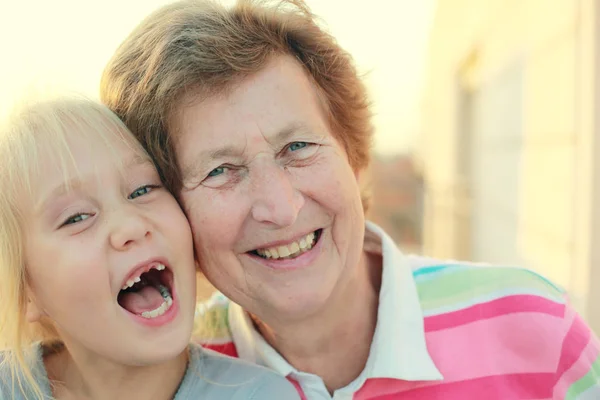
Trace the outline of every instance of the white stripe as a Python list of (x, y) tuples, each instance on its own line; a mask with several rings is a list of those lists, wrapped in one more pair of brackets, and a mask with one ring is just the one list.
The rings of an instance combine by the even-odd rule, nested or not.
[(600, 382), (597, 382), (597, 383), (582, 393), (577, 397), (577, 400), (596, 400), (600, 399)]

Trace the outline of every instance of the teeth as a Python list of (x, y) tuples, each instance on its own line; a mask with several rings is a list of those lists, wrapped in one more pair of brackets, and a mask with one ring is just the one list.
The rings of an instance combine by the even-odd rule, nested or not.
[(299, 243), (300, 250), (301, 249), (305, 249), (307, 246), (307, 242), (305, 238), (302, 238)]
[(165, 300), (168, 298), (170, 298), (170, 293), (167, 287), (166, 287), (162, 285), (158, 285), (158, 289), (161, 295)]
[(281, 246), (277, 248), (279, 255), (279, 257), (288, 257), (291, 253), (287, 246)]
[[(140, 275), (133, 278), (127, 281), (125, 285), (122, 288), (122, 290), (127, 290), (127, 289), (132, 287), (136, 283), (142, 282), (141, 281), (141, 273)], [(164, 264), (160, 263), (156, 263), (151, 266), (147, 271), (142, 272), (142, 273), (147, 272), (152, 269), (155, 269), (159, 271), (163, 271), (166, 268)]]
[(290, 253), (293, 253), (291, 254), (298, 252), (300, 250), (299, 243), (295, 242), (293, 242), (289, 247)]
[(279, 246), (275, 248), (261, 249), (256, 251), (258, 254), (266, 258), (274, 259), (283, 258), (292, 258), (298, 256), (298, 255), (311, 249), (314, 244), (315, 237), (315, 233), (312, 232), (299, 240), (291, 243), (285, 246)]
[(155, 318), (162, 315), (169, 310), (172, 305), (173, 301), (171, 297), (169, 295), (169, 297), (165, 299), (161, 305), (156, 309), (151, 311), (146, 311), (141, 314), (141, 316), (147, 319), (150, 319)]
[(154, 310), (144, 312), (140, 315), (143, 317), (149, 319), (155, 318), (162, 315), (169, 310), (173, 303), (171, 295), (167, 287), (164, 286), (159, 284), (158, 289), (164, 300), (162, 304), (158, 308)]

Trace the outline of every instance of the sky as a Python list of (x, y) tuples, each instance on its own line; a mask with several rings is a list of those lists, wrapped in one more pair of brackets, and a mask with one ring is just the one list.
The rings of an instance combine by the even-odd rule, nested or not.
[[(0, 1), (0, 117), (4, 116), (14, 102), (31, 93), (59, 90), (77, 91), (97, 98), (99, 79), (104, 66), (120, 43), (141, 19), (158, 7), (169, 2), (162, 0), (51, 0), (9, 1)], [(376, 134), (375, 151), (386, 154), (408, 151), (414, 146), (420, 123), (419, 107), (427, 52), (427, 40), (433, 17), (435, 0), (306, 0), (310, 7), (321, 19), (323, 24), (354, 57), (360, 72), (364, 74), (374, 106)], [(223, 0), (225, 4), (234, 0)]]

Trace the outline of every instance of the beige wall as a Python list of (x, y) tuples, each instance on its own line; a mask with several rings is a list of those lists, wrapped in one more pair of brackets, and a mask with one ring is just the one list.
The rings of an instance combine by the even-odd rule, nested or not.
[(593, 202), (597, 167), (593, 158), (597, 127), (593, 111), (597, 92), (588, 88), (596, 79), (597, 69), (589, 67), (595, 59), (596, 33), (595, 13), (598, 2), (593, 0), (438, 0), (438, 8), (431, 38), (426, 90), (423, 103), (423, 134), (420, 151), (427, 187), (424, 230), (424, 252), (434, 256), (456, 258), (469, 257), (469, 195), (457, 170), (458, 157), (462, 155), (459, 141), (460, 111), (460, 91), (478, 88), (518, 56), (524, 60), (523, 83), (523, 143), (520, 176), (520, 193), (517, 209), (519, 226), (517, 241), (521, 255), (531, 266), (569, 290), (576, 306), (600, 331), (600, 304), (594, 309), (591, 292), (595, 250), (592, 242), (595, 232)]

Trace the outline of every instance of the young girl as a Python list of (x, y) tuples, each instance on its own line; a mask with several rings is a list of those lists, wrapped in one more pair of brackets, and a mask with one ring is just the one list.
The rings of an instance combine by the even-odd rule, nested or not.
[(189, 343), (193, 324), (195, 300), (195, 269), (190, 228), (175, 199), (162, 187), (159, 175), (146, 153), (117, 118), (103, 106), (83, 99), (62, 99), (35, 104), (21, 111), (0, 134), (0, 314), (0, 399), (296, 399), (298, 393), (285, 379), (265, 369), (222, 356)]

